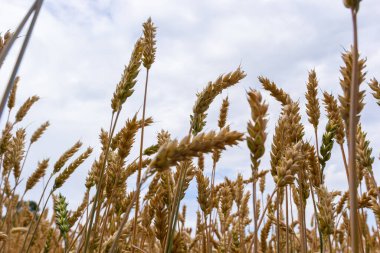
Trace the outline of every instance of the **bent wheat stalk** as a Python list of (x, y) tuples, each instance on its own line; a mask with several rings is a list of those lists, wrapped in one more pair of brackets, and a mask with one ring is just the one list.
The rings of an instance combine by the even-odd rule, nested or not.
[(34, 15), (29, 26), (28, 30), (21, 48), (18, 57), (14, 66), (6, 88), (2, 97), (0, 105), (0, 119), (1, 119), (3, 112), (5, 108), (7, 99), (12, 89), (13, 84), (15, 79), (23, 57), (30, 39), (32, 33), (42, 5), (44, 0), (36, 0), (20, 24), (16, 31), (12, 36), (10, 40), (0, 54), (0, 68), (9, 51), (15, 40), (19, 34), (34, 11)]

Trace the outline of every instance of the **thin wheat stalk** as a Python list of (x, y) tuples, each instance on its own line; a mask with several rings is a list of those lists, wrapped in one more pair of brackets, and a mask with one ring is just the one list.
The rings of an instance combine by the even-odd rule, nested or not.
[[(67, 251), (70, 252), (71, 252), (71, 250), (74, 246), (79, 237), (84, 231), (86, 227), (84, 225), (78, 233), (76, 237), (75, 235), (75, 238), (71, 241), (70, 246), (69, 246)], [(78, 230), (77, 229), (79, 225), (80, 224), (78, 224), (76, 229), (74, 230)], [(79, 221), (83, 218), (81, 216)]]
[(0, 119), (1, 119), (6, 103), (6, 101), (12, 89), (12, 86), (17, 75), (18, 70), (25, 52), (31, 36), (34, 27), (40, 11), (43, 1), (44, 0), (36, 0), (16, 31), (12, 37), (10, 41), (6, 46), (1, 52), (0, 59), (0, 68), (10, 48), (13, 44), (16, 38), (23, 28), (23, 27), (34, 10), (34, 15), (29, 25), (25, 38), (14, 66), (10, 77), (5, 91), (2, 98), (0, 105)]
[(258, 239), (257, 218), (258, 220), (256, 209), (256, 193), (257, 176), (260, 163), (260, 158), (264, 155), (265, 149), (266, 132), (265, 131), (267, 123), (267, 115), (268, 105), (262, 100), (262, 96), (258, 91), (254, 90), (250, 90), (247, 94), (249, 103), (251, 108), (251, 116), (252, 120), (247, 124), (247, 130), (248, 134), (247, 141), (248, 147), (250, 151), (251, 164), (252, 186), (253, 213), (254, 227), (254, 246), (253, 252), (256, 253), (258, 252)]
[[(144, 133), (145, 117), (146, 108), (147, 96), (147, 92), (149, 76), (149, 69), (147, 69), (146, 72), (146, 76), (144, 92), (143, 112), (142, 117), (141, 137), (140, 138), (139, 165), (136, 183), (136, 190), (139, 187), (137, 187), (140, 183), (141, 179), (142, 161), (143, 151)], [(132, 239), (132, 243), (135, 244), (137, 229), (137, 222), (139, 210), (140, 198), (140, 193), (138, 190), (137, 192), (134, 222)], [(134, 248), (133, 247), (132, 252), (134, 252)]]
[[(47, 182), (44, 187), (43, 191), (38, 202), (37, 207), (38, 208), (39, 208), (42, 202), (43, 198), (45, 194), (50, 181), (52, 178), (54, 174), (52, 172)], [(23, 252), (24, 248), (25, 248), (28, 236), (30, 234), (33, 224), (33, 222), (32, 221), (28, 228), (28, 230), (24, 239), (23, 244), (23, 245), (20, 252)], [(35, 213), (34, 216), (33, 220), (37, 218), (37, 213)]]
[[(35, 226), (29, 242), (29, 243), (25, 252), (28, 253), (32, 245), (32, 243), (36, 234), (37, 229), (41, 221), (42, 216), (41, 214), (38, 218), (38, 219)], [(53, 193), (53, 190), (51, 190), (48, 196), (42, 209), (41, 213), (43, 213), (46, 208), (47, 204), (49, 199)], [(24, 245), (21, 251), (22, 253), (23, 251)], [(26, 241), (27, 241), (26, 237), (25, 240)], [(29, 225), (32, 226), (32, 225), (33, 224)]]
[(116, 250), (117, 244), (120, 237), (123, 231), (125, 224), (127, 223), (130, 212), (133, 207), (134, 204), (137, 199), (137, 191), (140, 191), (143, 183), (151, 176), (149, 169), (149, 168), (147, 169), (143, 175), (139, 185), (134, 193), (130, 203), (129, 204), (125, 211), (124, 216), (121, 223), (120, 222), (119, 228), (113, 236), (114, 237), (113, 240), (112, 245), (109, 252), (112, 253), (114, 253)]
[[(68, 166), (64, 169), (62, 173), (56, 177), (53, 187), (48, 196), (42, 209), (41, 213), (43, 213), (47, 205), (48, 201), (50, 197), (54, 192), (56, 190), (62, 186), (63, 184), (74, 171), (84, 160), (88, 158), (92, 151), (92, 148), (89, 148), (75, 160)], [(34, 238), (36, 234), (37, 229), (41, 220), (42, 215), (40, 215), (35, 226), (30, 240), (27, 248), (26, 252), (29, 252), (31, 246)], [(25, 237), (24, 244), (22, 250), (23, 250), (26, 240), (27, 242), (27, 237)], [(30, 226), (31, 227), (32, 223)]]
[(332, 237), (328, 236), (329, 248), (330, 252), (333, 252), (332, 241), (331, 243), (331, 238)]
[[(266, 214), (266, 212), (274, 196), (278, 191), (278, 187), (277, 185), (271, 194), (268, 200), (267, 199), (267, 203), (263, 210), (263, 211), (259, 220), (258, 219), (257, 228), (259, 229), (261, 225), (261, 224), (263, 221)], [(254, 240), (253, 241), (252, 239), (249, 247), (249, 251), (251, 251), (253, 246)]]
[(276, 203), (276, 252), (280, 252), (280, 228), (279, 224), (280, 220), (280, 199), (279, 194), (277, 194)]
[(105, 214), (102, 218), (101, 227), (101, 231), (99, 247), (98, 252), (100, 253), (102, 248), (103, 242), (103, 240), (107, 223), (107, 219), (110, 215), (110, 208), (111, 206), (107, 198), (107, 203), (105, 204), (106, 208), (104, 214)]
[(8, 53), (16, 39), (17, 38), (32, 14), (35, 10), (36, 9), (36, 5), (39, 0), (36, 0), (32, 5), (26, 14), (23, 19), (20, 23), (15, 32), (13, 33), (8, 42), (2, 49), (0, 52), (0, 67), (1, 67)]
[(356, 135), (358, 120), (357, 110), (358, 110), (359, 83), (358, 70), (358, 40), (357, 17), (357, 13), (359, 9), (360, 0), (353, 0), (351, 1), (345, 1), (346, 7), (351, 8), (351, 13), (353, 28), (353, 41), (352, 74), (350, 92), (349, 130), (348, 133), (349, 157), (349, 181), (350, 203), (350, 218), (351, 242), (351, 247), (353, 252), (359, 252), (359, 236), (357, 232), (359, 231), (359, 223), (357, 211), (358, 210), (357, 191), (356, 164)]
[(310, 193), (312, 197), (312, 201), (314, 210), (315, 220), (316, 218), (316, 223), (319, 235), (320, 247), (320, 252), (322, 253), (324, 248), (322, 236), (318, 219), (318, 214), (316, 204), (314, 193), (313, 186), (310, 181), (310, 179), (309, 178), (310, 186)]
[(289, 253), (289, 218), (288, 207), (289, 209), (288, 204), (288, 186), (285, 186), (285, 190), (286, 200), (285, 198), (286, 204), (286, 252)]
[[(171, 252), (173, 241), (173, 237), (175, 229), (175, 224), (178, 216), (178, 212), (179, 208), (181, 194), (185, 179), (187, 171), (180, 171), (183, 173), (180, 173), (179, 183), (176, 190), (174, 198), (174, 204), (172, 209), (171, 210), (169, 221), (169, 226), (168, 233), (167, 237), (165, 241), (165, 251), (163, 252), (167, 253)], [(189, 134), (188, 142), (189, 141), (190, 143), (191, 138), (191, 134)], [(189, 133), (191, 133), (191, 127)]]
[[(57, 162), (55, 163), (53, 171), (50, 175), (44, 187), (41, 195), (37, 205), (38, 210), (43, 200), (43, 198), (45, 194), (51, 180), (56, 173), (58, 173), (61, 168), (62, 168), (69, 158), (73, 156), (78, 150), (82, 144), (81, 142), (77, 142), (59, 158)], [(28, 230), (24, 239), (22, 249), (21, 247), (21, 252), (23, 252), (24, 248), (25, 248), (28, 236), (30, 233), (32, 228), (33, 222), (30, 223)], [(33, 217), (33, 220), (35, 220), (37, 216), (36, 212)]]
[[(143, 45), (141, 38), (136, 41), (134, 49), (131, 56), (129, 64), (125, 68), (121, 79), (117, 86), (113, 97), (111, 101), (112, 114), (110, 126), (111, 131), (109, 133), (108, 141), (105, 152), (103, 161), (101, 165), (100, 173), (98, 182), (98, 186), (96, 192), (95, 197), (92, 208), (90, 214), (90, 221), (86, 232), (84, 248), (84, 253), (87, 253), (88, 246), (93, 223), (96, 210), (96, 219), (97, 221), (100, 211), (100, 205), (98, 205), (99, 198), (103, 182), (103, 179), (107, 161), (108, 155), (109, 157), (110, 148), (114, 133), (115, 129), (120, 113), (122, 109), (122, 105), (126, 102), (127, 98), (131, 96), (134, 91), (133, 89), (137, 81), (136, 79), (139, 73), (141, 62)], [(115, 112), (116, 114), (115, 120), (114, 117)]]
[[(38, 209), (41, 204), (45, 193), (49, 184), (49, 183), (53, 176), (53, 173), (52, 173), (49, 178), (47, 182), (44, 187), (43, 191), (38, 202), (37, 207)], [(22, 248), (21, 249), (20, 253), (22, 253), (26, 245), (27, 239), (29, 234), (30, 234), (33, 224), (33, 222), (32, 221), (28, 228), (28, 230), (24, 239)], [(35, 213), (33, 221), (37, 216), (37, 213)]]
[[(218, 126), (220, 130), (225, 127), (227, 118), (227, 116), (229, 105), (228, 97), (224, 98), (222, 104), (220, 111), (220, 114), (218, 122)], [(213, 162), (211, 180), (211, 185), (210, 190), (211, 192), (210, 201), (213, 201), (214, 197), (215, 176), (216, 170), (216, 165), (220, 158), (220, 152), (214, 151), (213, 156)], [(211, 253), (212, 251), (212, 242), (211, 244), (212, 231), (213, 221), (212, 223), (213, 209), (211, 205), (211, 211), (209, 215), (209, 226), (207, 234), (208, 246), (207, 250)]]
[[(88, 219), (86, 219), (85, 224), (86, 225), (83, 225), (78, 233), (77, 232), (78, 229), (81, 224), (81, 220), (82, 220), (86, 212), (87, 213), (88, 213), (88, 209), (90, 204), (89, 199), (89, 193), (87, 196), (87, 200), (86, 200), (88, 204), (87, 205), (84, 212), (82, 212), (82, 213), (78, 220), (77, 225), (73, 233), (75, 235), (76, 235), (71, 241), (70, 245), (68, 248), (69, 253), (70, 251), (74, 246), (79, 237), (83, 234), (83, 231), (85, 231), (86, 226)], [(88, 215), (85, 216), (88, 217)]]
[(339, 144), (341, 152), (343, 162), (345, 169), (347, 180), (349, 183), (349, 168), (346, 156), (345, 150), (343, 144)]
[[(290, 210), (291, 222), (293, 225), (294, 220), (293, 213), (293, 202), (292, 193), (291, 186), (289, 186), (289, 192), (290, 206)], [(292, 234), (291, 239), (291, 252), (293, 251), (294, 247), (294, 237)]]
[[(79, 237), (80, 234), (82, 234), (81, 239), (79, 243), (79, 245), (76, 252), (79, 253), (84, 245), (84, 240), (86, 240), (85, 235), (88, 227), (89, 219), (89, 214), (88, 212), (90, 204), (94, 201), (92, 200), (90, 203), (89, 198), (89, 194), (87, 200), (88, 204), (86, 208), (86, 220), (81, 232), (80, 233), (79, 232), (77, 237)], [(77, 240), (77, 239), (78, 238), (74, 239)]]
[[(98, 185), (97, 190), (95, 194), (94, 202), (93, 202), (90, 214), (88, 226), (85, 235), (84, 253), (88, 252), (87, 251), (88, 246), (90, 238), (91, 231), (97, 205), (98, 200), (99, 198), (101, 185), (103, 180), (105, 168), (110, 148), (110, 146), (115, 129), (117, 121), (119, 117), (121, 109), (116, 112), (116, 116), (115, 118), (113, 122), (111, 121), (110, 125), (111, 131), (109, 134), (109, 139), (105, 153), (105, 157), (100, 171)], [(114, 117), (113, 112), (112, 115), (111, 119), (113, 119)]]
[[(111, 123), (112, 127), (110, 126), (111, 129), (110, 134), (108, 138), (109, 142), (107, 143), (106, 150), (106, 154), (102, 162), (102, 167), (100, 171), (98, 176), (99, 178), (97, 189), (95, 197), (96, 203), (96, 205), (94, 200), (94, 207), (93, 205), (95, 216), (95, 221), (96, 225), (99, 219), (102, 205), (101, 201), (103, 197), (103, 181), (106, 180), (105, 176), (107, 175), (106, 170), (108, 163), (108, 156), (109, 158), (111, 152), (110, 150), (113, 137), (116, 128), (116, 124), (119, 118), (120, 113), (120, 109), (116, 114), (115, 120), (112, 124), (112, 120)], [(94, 217), (92, 211), (90, 215), (92, 219)], [(93, 226), (92, 225), (91, 222), (89, 227)], [(114, 117), (111, 117), (111, 121), (112, 119)]]
[[(144, 132), (146, 107), (147, 101), (147, 95), (149, 75), (149, 71), (155, 59), (155, 50), (156, 52), (155, 43), (156, 45), (155, 37), (156, 29), (152, 21), (149, 17), (148, 21), (143, 24), (144, 30), (144, 37), (143, 41), (144, 45), (143, 58), (143, 64), (146, 69), (146, 77), (144, 90), (143, 113), (142, 117), (141, 136), (140, 143), (139, 164), (138, 173), (136, 181), (136, 190), (141, 180), (142, 160), (143, 152)], [(135, 213), (133, 229), (132, 238), (132, 244), (135, 244), (137, 229), (137, 222), (139, 209), (140, 199), (140, 192), (138, 189), (136, 200)], [(134, 247), (131, 252), (134, 253)]]

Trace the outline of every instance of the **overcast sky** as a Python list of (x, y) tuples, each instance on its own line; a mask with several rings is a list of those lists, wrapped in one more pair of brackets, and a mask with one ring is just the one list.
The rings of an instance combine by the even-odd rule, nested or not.
[[(241, 83), (219, 96), (211, 106), (205, 131), (216, 129), (218, 113), (222, 99), (228, 95), (231, 103), (228, 119), (232, 129), (244, 131), (250, 114), (245, 92), (251, 87), (262, 90), (257, 79), (259, 75), (267, 76), (290, 94), (294, 100), (300, 100), (303, 122), (307, 122), (304, 96), (308, 71), (315, 68), (318, 76), (320, 89), (340, 94), (339, 79), (340, 53), (350, 46), (352, 39), (350, 11), (344, 8), (341, 0), (255, 0), (230, 1), (226, 0), (197, 1), (191, 0), (176, 1), (76, 0), (45, 0), (43, 7), (19, 73), (21, 77), (17, 99), (18, 106), (29, 96), (36, 94), (42, 98), (33, 108), (24, 121), (28, 131), (32, 132), (47, 119), (51, 122), (50, 128), (39, 142), (32, 148), (25, 169), (25, 178), (32, 173), (38, 160), (50, 157), (52, 165), (63, 151), (79, 139), (87, 146), (95, 146), (95, 152), (84, 166), (80, 167), (62, 188), (61, 192), (66, 195), (72, 209), (81, 201), (84, 189), (83, 183), (92, 162), (99, 153), (98, 135), (101, 128), (108, 128), (111, 114), (110, 100), (136, 40), (141, 34), (141, 24), (150, 16), (157, 27), (157, 57), (150, 74), (147, 114), (154, 117), (155, 124), (147, 129), (145, 147), (154, 143), (156, 134), (161, 129), (168, 130), (174, 138), (182, 138), (188, 131), (191, 110), (198, 92), (210, 81), (215, 80), (220, 74), (235, 70), (240, 64), (248, 75)], [(367, 81), (374, 76), (380, 78), (380, 0), (364, 0), (361, 5), (359, 16), (359, 43), (361, 54), (367, 57)], [(217, 181), (222, 180), (224, 176), (235, 178), (239, 172), (248, 177), (250, 173), (249, 153), (244, 142), (226, 152), (217, 168)], [(0, 0), (0, 32), (14, 30), (33, 1), (29, 0)], [(363, 130), (367, 131), (377, 159), (380, 145), (380, 121), (377, 116), (380, 109), (368, 92), (365, 100), (366, 106), (362, 115)], [(340, 190), (346, 187), (346, 179), (339, 150), (334, 148), (333, 157), (326, 169), (326, 180), (330, 190)], [(269, 154), (273, 131), (281, 106), (264, 91), (263, 95), (270, 105), (269, 135), (267, 141), (267, 152), (262, 163), (263, 168), (269, 168)], [(141, 108), (143, 99), (143, 82), (136, 84), (136, 91), (124, 106), (121, 123)], [(18, 42), (0, 72), (0, 83), (3, 90), (20, 43)], [(196, 201), (195, 189), (193, 185), (185, 201), (188, 205)], [(311, 127), (306, 124), (306, 139), (314, 140)], [(324, 117), (320, 124), (319, 133), (321, 139), (326, 121)], [(378, 180), (380, 174), (376, 158), (375, 171)], [(35, 199), (38, 193), (32, 192), (27, 198)], [(145, 77), (141, 71), (140, 81)]]

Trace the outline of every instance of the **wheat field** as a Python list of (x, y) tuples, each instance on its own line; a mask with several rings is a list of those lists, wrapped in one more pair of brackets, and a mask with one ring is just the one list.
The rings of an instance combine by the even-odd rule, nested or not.
[[(367, 78), (366, 57), (359, 54), (356, 22), (360, 4), (360, 0), (345, 0), (344, 5), (352, 16), (353, 45), (342, 53), (340, 71), (340, 94), (320, 90), (317, 71), (309, 69), (305, 95), (307, 118), (302, 118), (299, 98), (293, 96), (266, 76), (256, 78), (260, 88), (246, 90), (245, 99), (251, 113), (244, 132), (233, 130), (229, 122), (230, 99), (223, 97), (215, 130), (205, 130), (210, 105), (228, 89), (238, 86), (246, 76), (243, 65), (208, 82), (202, 91), (195, 95), (189, 123), (185, 123), (183, 137), (174, 139), (168, 131), (163, 130), (158, 133), (154, 145), (144, 146), (144, 131), (156, 122), (146, 114), (149, 77), (155, 62), (157, 29), (151, 17), (143, 23), (141, 37), (137, 38), (119, 82), (116, 86), (109, 104), (111, 121), (99, 134), (100, 150), (95, 150), (78, 141), (62, 153), (58, 160), (41, 159), (32, 174), (26, 175), (24, 166), (30, 150), (51, 126), (49, 121), (42, 123), (31, 135), (27, 135), (25, 117), (39, 100), (39, 96), (32, 96), (16, 107), (18, 84), (23, 77), (15, 77), (1, 120), (4, 124), (0, 140), (0, 252), (200, 252), (204, 253), (223, 252), (302, 252), (380, 252), (380, 193), (373, 166), (376, 155), (359, 117), (365, 107), (364, 96), (371, 97), (380, 107), (380, 83), (374, 78)], [(239, 174), (217, 183), (218, 164), (226, 149), (232, 149), (244, 144), (249, 149), (251, 165), (249, 178)], [(338, 149), (348, 187), (343, 192), (327, 188), (325, 169), (331, 160), (333, 146)], [(73, 210), (68, 209), (69, 196), (63, 196), (59, 190), (79, 168), (88, 170), (85, 184), (81, 186), (83, 201)], [(124, 110), (137, 85), (144, 87), (143, 108), (126, 119)], [(191, 182), (197, 184), (197, 213), (188, 213), (186, 194)], [(277, 120), (270, 116), (270, 105), (263, 99), (263, 94), (269, 94), (282, 109)], [(13, 33), (9, 31), (0, 35), (0, 52), (10, 44)], [(36, 187), (43, 187), (43, 193), (30, 201), (24, 197)], [(276, 121), (273, 136), (268, 135), (268, 120)], [(305, 138), (305, 127), (311, 127), (314, 132), (314, 139)], [(264, 167), (261, 163), (265, 153), (270, 156), (270, 167)], [(188, 215), (196, 215), (196, 225), (188, 225)], [(93, 159), (90, 168), (83, 168), (86, 161)], [(306, 205), (312, 205), (312, 214), (307, 214)], [(131, 149), (138, 149), (139, 155), (134, 157)], [(365, 95), (367, 86), (372, 92)], [(369, 221), (369, 216), (374, 216), (374, 222)]]

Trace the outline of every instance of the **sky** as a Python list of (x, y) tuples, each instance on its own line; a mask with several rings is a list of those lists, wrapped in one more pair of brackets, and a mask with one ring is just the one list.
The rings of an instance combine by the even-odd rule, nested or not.
[[(101, 0), (45, 0), (31, 40), (19, 72), (21, 78), (16, 102), (19, 107), (29, 96), (36, 94), (42, 98), (32, 109), (24, 121), (28, 134), (32, 133), (42, 123), (49, 119), (51, 126), (39, 142), (32, 146), (24, 171), (25, 178), (31, 174), (39, 160), (49, 157), (52, 165), (63, 152), (78, 140), (96, 149), (85, 165), (80, 167), (60, 190), (69, 200), (69, 207), (74, 209), (82, 199), (84, 192), (84, 181), (91, 164), (100, 152), (98, 136), (101, 128), (108, 128), (111, 115), (110, 100), (123, 70), (129, 59), (134, 43), (142, 35), (142, 23), (151, 17), (157, 27), (157, 50), (156, 61), (151, 69), (148, 92), (147, 115), (154, 118), (155, 123), (146, 130), (145, 147), (154, 144), (156, 134), (162, 129), (168, 130), (174, 138), (182, 138), (187, 134), (189, 126), (189, 116), (196, 98), (195, 94), (220, 75), (234, 70), (240, 65), (248, 75), (241, 83), (231, 88), (218, 97), (210, 107), (205, 131), (217, 129), (217, 118), (222, 99), (228, 96), (231, 104), (227, 120), (232, 129), (244, 132), (250, 116), (249, 107), (246, 98), (246, 91), (251, 88), (260, 90), (269, 105), (269, 117), (267, 150), (262, 162), (262, 169), (269, 169), (269, 154), (273, 131), (280, 111), (280, 104), (274, 100), (261, 87), (257, 77), (261, 75), (268, 77), (300, 103), (307, 140), (314, 142), (313, 129), (307, 121), (304, 93), (309, 69), (315, 69), (319, 80), (319, 99), (324, 91), (342, 94), (339, 84), (339, 66), (343, 63), (339, 55), (351, 45), (352, 37), (350, 11), (344, 8), (342, 1), (320, 0), (259, 0), (253, 1), (211, 0), (207, 1), (191, 0), (176, 1), (164, 0), (153, 1)], [(380, 0), (367, 0), (362, 2), (359, 14), (359, 46), (361, 54), (367, 58), (367, 80), (377, 76), (380, 80), (380, 35), (379, 30)], [(248, 179), (250, 172), (249, 152), (244, 143), (225, 152), (217, 168), (217, 183), (225, 177), (235, 178), (240, 172)], [(376, 178), (380, 180), (380, 173), (377, 169), (380, 143), (380, 122), (377, 117), (380, 109), (368, 91), (362, 116), (363, 129), (367, 132), (376, 158), (374, 169)], [(29, 0), (0, 0), (0, 33), (15, 29), (33, 1)], [(330, 190), (341, 190), (346, 188), (346, 178), (339, 149), (335, 146), (332, 158), (326, 169), (326, 182)], [(142, 108), (144, 71), (141, 71), (134, 95), (125, 103), (119, 127)], [(19, 39), (0, 71), (0, 86), (3, 90), (21, 43)], [(196, 200), (196, 185), (192, 184), (184, 202), (190, 206), (189, 212), (194, 212), (193, 204)], [(42, 187), (41, 184), (25, 198), (36, 199)], [(322, 107), (323, 114), (318, 132), (321, 139), (326, 121)], [(208, 157), (206, 173), (210, 174), (210, 157)], [(267, 182), (269, 189), (274, 185), (268, 177)], [(132, 157), (136, 157), (138, 148), (136, 144)], [(193, 215), (189, 215), (189, 224), (194, 222)], [(369, 90), (366, 82), (362, 88)], [(133, 187), (133, 177), (128, 184)]]

